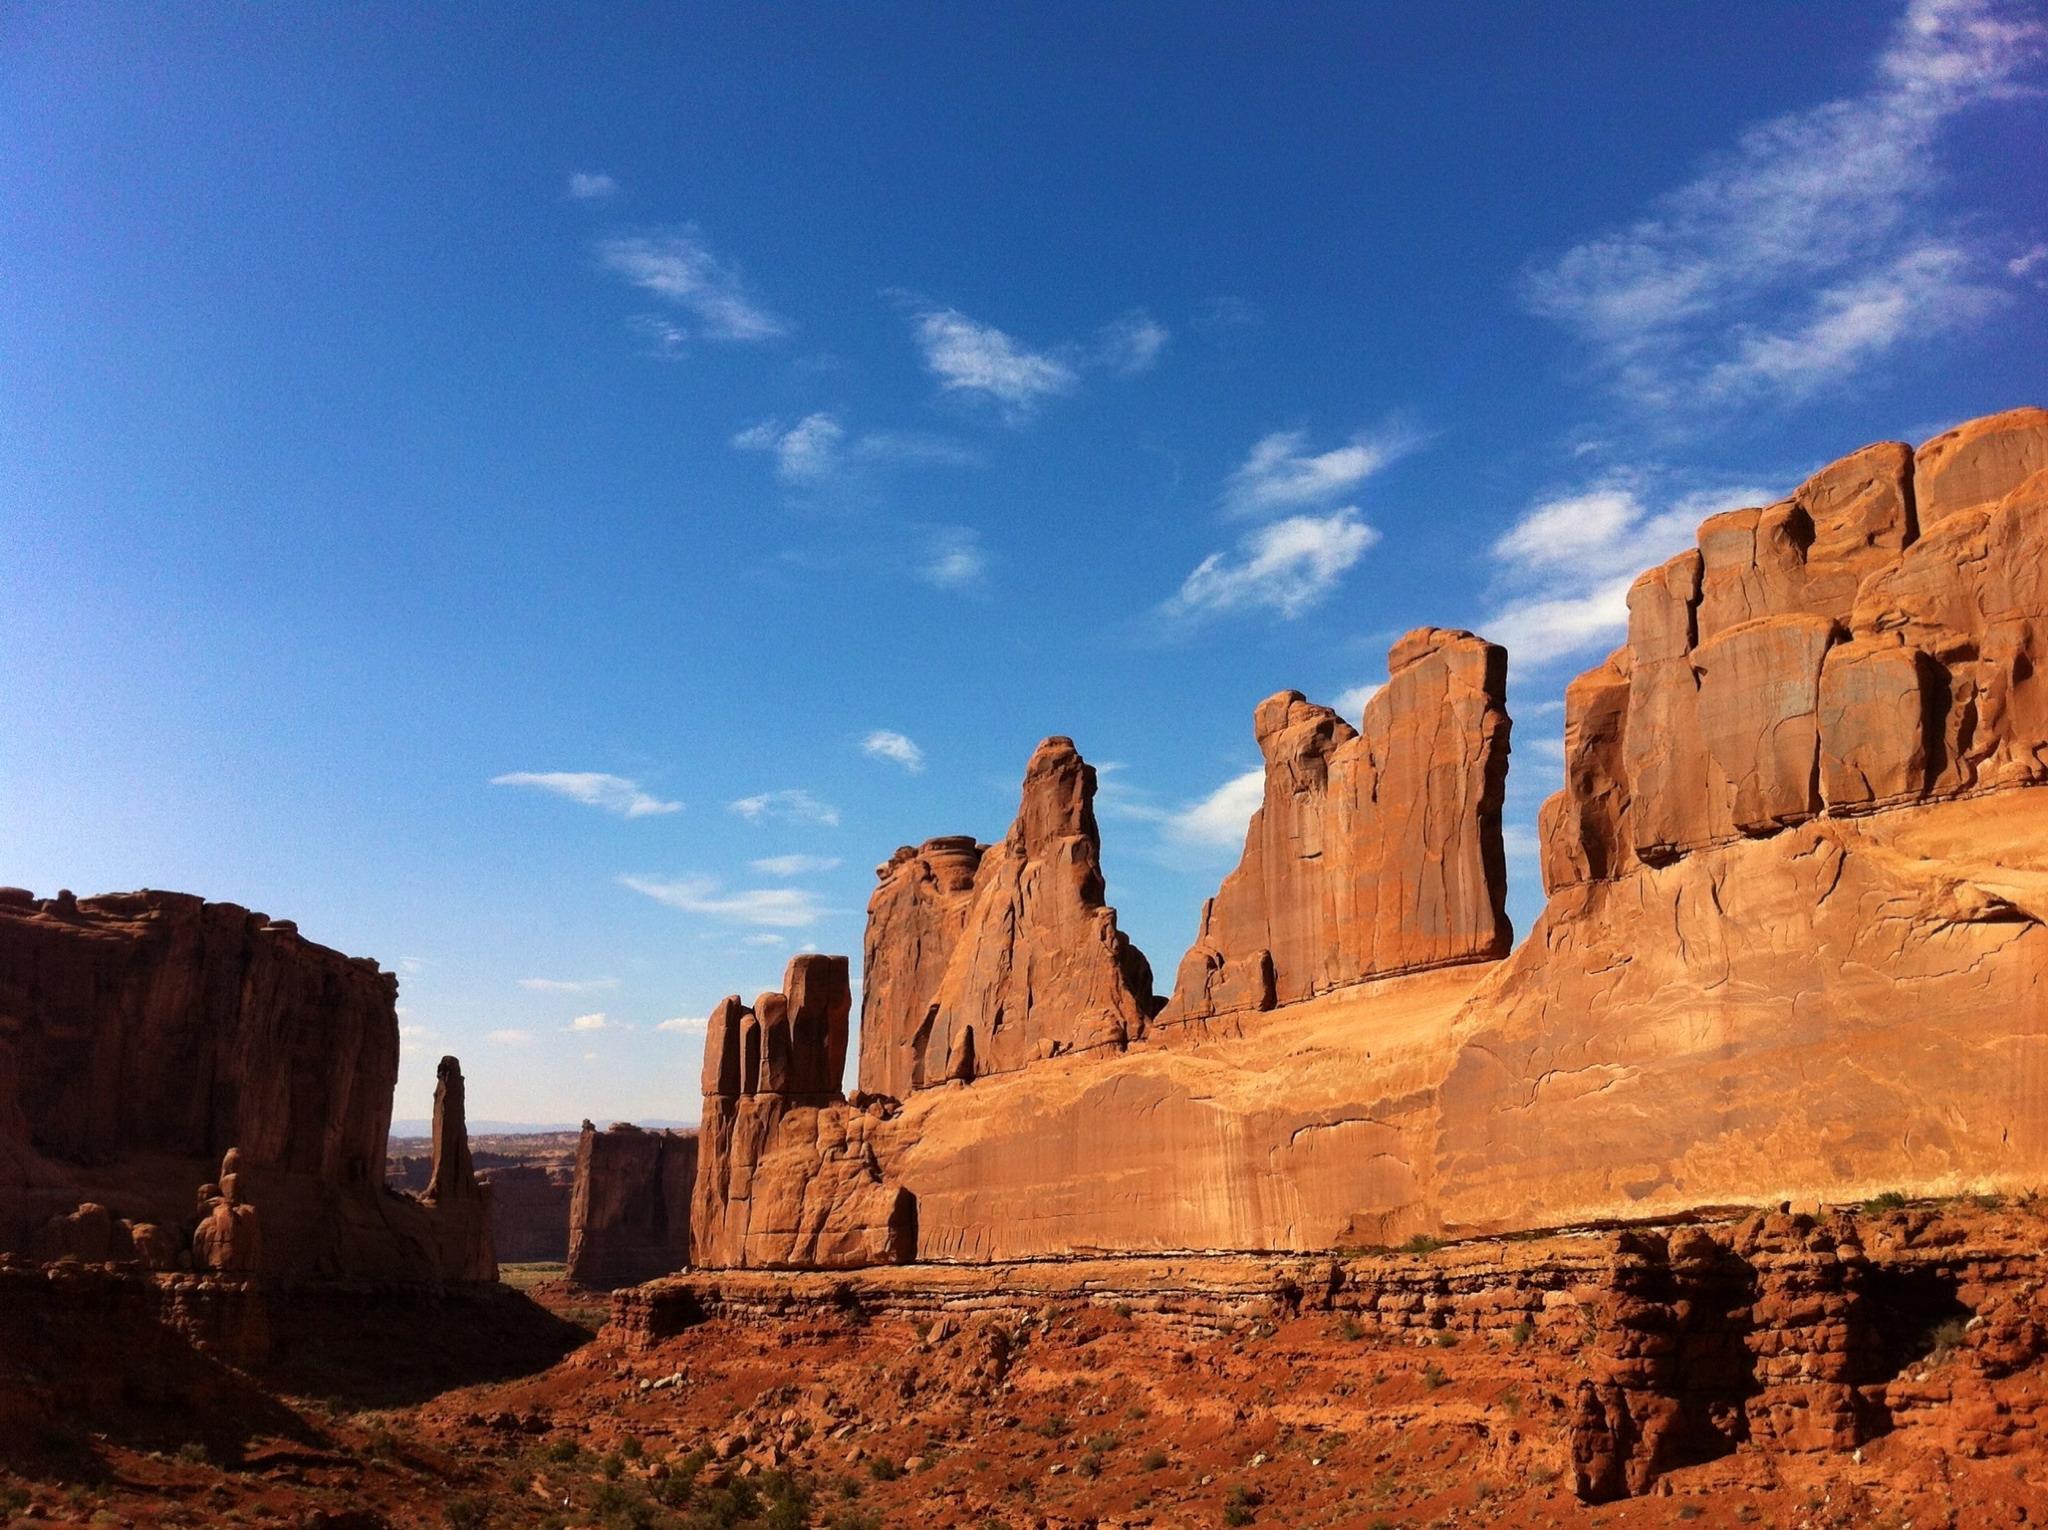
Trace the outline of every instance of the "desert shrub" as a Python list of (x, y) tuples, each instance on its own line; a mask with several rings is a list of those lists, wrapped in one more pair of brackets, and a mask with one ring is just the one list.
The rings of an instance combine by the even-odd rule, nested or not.
[(1936, 1362), (1945, 1360), (1964, 1344), (1967, 1336), (1966, 1322), (1960, 1318), (1951, 1318), (1932, 1329), (1928, 1336), (1929, 1347), (1928, 1358)]
[(480, 1494), (460, 1494), (444, 1504), (443, 1517), (450, 1530), (483, 1530), (491, 1522), (491, 1508), (488, 1500)]
[(1144, 1470), (1149, 1471), (1155, 1471), (1165, 1468), (1169, 1463), (1169, 1457), (1165, 1451), (1156, 1447), (1147, 1451), (1143, 1457), (1141, 1463)]
[(618, 1449), (618, 1454), (628, 1461), (638, 1461), (644, 1456), (644, 1446), (637, 1437), (629, 1436), (620, 1442)]
[(1418, 1233), (1402, 1246), (1401, 1252), (1418, 1255), (1432, 1254), (1445, 1246), (1447, 1241), (1427, 1234)]
[(1438, 1348), (1449, 1349), (1457, 1347), (1459, 1341), (1457, 1336), (1453, 1333), (1448, 1331), (1438, 1331), (1433, 1337), (1432, 1341)]
[(1901, 1192), (1892, 1189), (1866, 1200), (1861, 1209), (1867, 1214), (1874, 1214), (1902, 1209), (1908, 1204), (1907, 1197)]
[(1254, 1512), (1262, 1500), (1258, 1491), (1239, 1484), (1232, 1487), (1226, 1496), (1223, 1508), (1223, 1521), (1226, 1525), (1235, 1527), (1252, 1523)]
[(1336, 1336), (1344, 1340), (1354, 1342), (1364, 1339), (1367, 1334), (1367, 1328), (1354, 1316), (1347, 1314), (1338, 1319), (1335, 1329)]
[(545, 1449), (543, 1453), (545, 1460), (556, 1463), (566, 1463), (574, 1461), (580, 1453), (580, 1446), (576, 1440), (569, 1438), (563, 1438), (551, 1442)]
[(1091, 1452), (1083, 1455), (1075, 1468), (1080, 1475), (1091, 1479), (1099, 1476), (1102, 1469), (1100, 1455)]
[(1446, 1384), (1448, 1378), (1439, 1366), (1433, 1362), (1425, 1368), (1422, 1378), (1425, 1386), (1432, 1391), (1441, 1387)]
[(623, 1457), (617, 1452), (611, 1452), (600, 1459), (599, 1468), (605, 1478), (609, 1481), (615, 1481), (622, 1476), (625, 1464)]
[(902, 1468), (899, 1463), (887, 1457), (877, 1456), (869, 1460), (868, 1469), (871, 1477), (878, 1482), (893, 1482), (902, 1476)]
[(1062, 1438), (1071, 1432), (1071, 1423), (1062, 1415), (1055, 1414), (1049, 1417), (1040, 1424), (1039, 1432), (1049, 1439), (1057, 1439)]

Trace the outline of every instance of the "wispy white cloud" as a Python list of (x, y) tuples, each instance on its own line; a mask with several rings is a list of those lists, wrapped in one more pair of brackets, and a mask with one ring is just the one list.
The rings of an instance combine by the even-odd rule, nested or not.
[(593, 1012), (574, 1017), (565, 1029), (571, 1032), (584, 1033), (593, 1033), (601, 1031), (623, 1029), (618, 1023), (611, 1021), (606, 1012)]
[(425, 1026), (416, 1024), (402, 1024), (398, 1027), (402, 1052), (415, 1053), (430, 1051), (437, 1038), (437, 1033)]
[(569, 176), (567, 193), (570, 198), (577, 200), (604, 200), (614, 196), (621, 190), (618, 183), (610, 174), (600, 173), (578, 172)]
[(780, 821), (837, 827), (841, 821), (839, 810), (802, 789), (783, 789), (758, 794), (730, 802), (728, 810), (752, 822)]
[(916, 571), (919, 579), (940, 589), (963, 590), (979, 584), (986, 575), (989, 561), (977, 531), (962, 527), (942, 527), (934, 532), (926, 552)]
[(1235, 552), (1210, 553), (1184, 580), (1178, 592), (1158, 609), (1169, 623), (1184, 624), (1242, 610), (1266, 610), (1288, 620), (1299, 616), (1329, 596), (1343, 575), (1379, 540), (1379, 533), (1360, 519), (1356, 507), (1344, 507), (1324, 516), (1296, 515), (1260, 527), (1242, 540)]
[(2011, 277), (2024, 278), (2048, 261), (2048, 243), (2036, 242), (2027, 249), (2006, 262), (2006, 268)]
[(1334, 708), (1349, 721), (1355, 722), (1362, 717), (1365, 708), (1371, 700), (1383, 687), (1383, 682), (1365, 682), (1347, 689), (1340, 693), (1333, 704)]
[(815, 489), (833, 482), (870, 475), (878, 468), (892, 464), (951, 466), (974, 466), (981, 460), (974, 452), (945, 437), (921, 432), (875, 431), (853, 435), (835, 413), (821, 411), (808, 414), (787, 428), (779, 419), (765, 419), (735, 434), (730, 444), (737, 450), (766, 452), (773, 455), (777, 480), (793, 488)]
[(1936, 151), (1942, 134), (1958, 113), (2020, 92), (2048, 46), (2048, 23), (2011, 0), (1911, 0), (1861, 94), (1760, 123), (1692, 180), (1661, 196), (1633, 223), (1569, 250), (1528, 274), (1524, 290), (1530, 307), (1569, 326), (1627, 397), (1654, 407), (1729, 403), (1762, 393), (1796, 398), (1884, 354), (1923, 326), (1948, 326), (1980, 317), (1997, 297), (1987, 282), (1995, 266), (1979, 237), (1956, 228), (1933, 233), (1932, 199), (1949, 181)]
[(775, 457), (777, 478), (792, 485), (816, 484), (830, 477), (838, 467), (845, 430), (833, 414), (821, 412), (808, 415), (786, 430), (776, 421), (763, 421), (733, 436), (732, 444), (736, 449), (770, 451)]
[(601, 264), (633, 285), (685, 311), (694, 319), (698, 337), (727, 341), (762, 341), (787, 335), (793, 326), (752, 299), (738, 270), (715, 256), (694, 227), (662, 236), (619, 236), (602, 241), (596, 250)]
[(1722, 509), (1771, 503), (1776, 496), (1753, 485), (1693, 489), (1663, 498), (1662, 508), (1652, 508), (1639, 484), (1618, 479), (1536, 503), (1496, 540), (1490, 552), (1508, 592), (1480, 625), (1487, 638), (1506, 646), (1512, 664), (1531, 667), (1613, 645), (1627, 630), (1627, 593), (1635, 578), (1691, 545), (1699, 522)]
[(619, 884), (677, 910), (711, 916), (732, 922), (777, 928), (800, 928), (815, 923), (823, 912), (812, 891), (796, 888), (772, 888), (725, 891), (715, 878), (696, 877), (667, 880), (635, 876), (621, 876)]
[(488, 1040), (497, 1045), (518, 1048), (530, 1045), (534, 1037), (530, 1030), (515, 1028), (496, 1029), (488, 1033)]
[(1188, 846), (1233, 850), (1241, 848), (1250, 819), (1263, 800), (1265, 773), (1261, 767), (1235, 776), (1195, 803), (1165, 817), (1162, 830), (1169, 839)]
[(629, 818), (670, 814), (682, 810), (684, 803), (660, 799), (646, 792), (633, 780), (602, 772), (512, 772), (492, 778), (489, 785), (537, 789)]
[(619, 980), (614, 977), (608, 977), (584, 980), (562, 980), (534, 977), (517, 979), (519, 987), (532, 991), (564, 994), (613, 990), (619, 986)]
[(924, 310), (913, 317), (913, 331), (928, 368), (944, 390), (986, 395), (1016, 415), (1027, 414), (1045, 399), (1071, 392), (1080, 380), (1074, 368), (1051, 354), (1032, 350), (998, 328), (975, 321), (953, 308)]
[(892, 761), (914, 775), (925, 769), (925, 756), (920, 746), (903, 733), (892, 730), (880, 729), (870, 732), (862, 741), (862, 751), (871, 757)]
[(1321, 452), (1312, 451), (1306, 430), (1270, 432), (1254, 444), (1245, 462), (1231, 474), (1224, 493), (1225, 508), (1237, 514), (1262, 515), (1331, 503), (1418, 445), (1421, 438), (1412, 432), (1388, 426), (1375, 433), (1360, 432), (1344, 444)]
[(758, 933), (742, 937), (740, 943), (751, 946), (782, 946), (788, 943), (788, 936), (766, 933)]
[(818, 874), (834, 870), (842, 864), (840, 858), (803, 854), (799, 853), (756, 859), (749, 862), (753, 869), (764, 874), (786, 878)]
[(1099, 332), (1094, 359), (1096, 364), (1121, 376), (1134, 376), (1152, 370), (1171, 339), (1170, 330), (1142, 310), (1134, 311), (1102, 327)]
[(684, 1017), (680, 1016), (663, 1020), (654, 1027), (658, 1032), (692, 1034), (703, 1033), (708, 1027), (708, 1017)]

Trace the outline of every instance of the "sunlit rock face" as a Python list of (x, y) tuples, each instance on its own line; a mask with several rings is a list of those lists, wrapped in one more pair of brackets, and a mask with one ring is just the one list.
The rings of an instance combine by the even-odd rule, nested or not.
[(1181, 962), (1174, 995), (1160, 1018), (1166, 1024), (1301, 1001), (1366, 979), (1504, 955), (1512, 944), (1500, 821), (1509, 753), (1505, 650), (1467, 632), (1425, 627), (1403, 637), (1389, 653), (1389, 680), (1368, 702), (1360, 729), (1292, 690), (1268, 698), (1256, 711), (1253, 727), (1265, 761), (1265, 796), (1248, 829), (1242, 860), (1204, 910), (1198, 939)]
[(899, 850), (881, 869), (869, 907), (862, 1009), (861, 1089), (902, 1100), (914, 1089), (1012, 1070), (1034, 1060), (1090, 1047), (1121, 1046), (1141, 1032), (1155, 1009), (1150, 965), (1117, 926), (1115, 910), (1107, 905), (1095, 814), (1096, 773), (1068, 738), (1043, 740), (1027, 764), (1017, 818), (1003, 841), (990, 847), (954, 836)]
[[(1426, 629), (1395, 646), (1390, 679), (1357, 728), (1291, 692), (1260, 706), (1268, 788), (1241, 862), (1214, 900), (1167, 1009), (1121, 1047), (1074, 1048), (1004, 1071), (950, 1070), (903, 1100), (817, 1110), (782, 1148), (792, 1165), (831, 1164), (870, 1209), (878, 1187), (908, 1199), (918, 1259), (980, 1261), (1191, 1249), (1312, 1250), (1677, 1214), (1697, 1207), (2025, 1189), (2048, 1173), (2048, 790), (2048, 705), (2040, 679), (2048, 630), (2048, 415), (2021, 410), (1966, 426), (1920, 449), (1880, 443), (1833, 463), (1778, 504), (1711, 517), (1691, 548), (1635, 581), (1626, 644), (1568, 688), (1564, 784), (1541, 816), (1547, 906), (1513, 953), (1499, 909), (1499, 805), (1508, 729), (1500, 650), (1471, 635)], [(875, 1227), (874, 1210), (847, 1215), (816, 1168), (783, 1174), (777, 1225)], [(933, 917), (934, 949), (904, 961), (895, 901), (880, 898), (868, 950), (901, 971), (950, 968), (964, 927)], [(967, 908), (989, 852), (958, 842), (911, 854)], [(803, 1240), (777, 1236), (775, 1258), (803, 1263)], [(837, 1237), (833, 1260), (864, 1258), (858, 1238)]]

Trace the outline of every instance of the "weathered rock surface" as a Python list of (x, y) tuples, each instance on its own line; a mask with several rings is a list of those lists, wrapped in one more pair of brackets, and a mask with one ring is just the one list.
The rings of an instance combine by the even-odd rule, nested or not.
[(960, 837), (929, 841), (919, 850), (902, 849), (878, 871), (879, 885), (870, 902), (863, 995), (861, 1089), (901, 1099), (917, 1088), (1015, 1069), (1035, 1059), (1081, 1048), (1121, 1044), (1140, 1033), (1156, 1007), (1149, 964), (1117, 926), (1115, 911), (1104, 903), (1099, 833), (1093, 809), (1097, 775), (1066, 737), (1042, 741), (1028, 763), (1017, 820), (1001, 843), (984, 848)]
[[(493, 1242), (498, 1260), (503, 1263), (560, 1262), (567, 1260), (574, 1181), (539, 1163), (511, 1163), (479, 1170), (479, 1177), (489, 1188)], [(690, 1187), (683, 1187), (686, 1209)]]
[(844, 1063), (851, 999), (847, 958), (806, 954), (791, 959), (781, 992), (763, 993), (751, 1008), (730, 996), (713, 1011), (707, 1030), (699, 1158), (691, 1223), (693, 1262), (702, 1266), (840, 1268), (905, 1261), (916, 1254), (915, 1200), (882, 1175), (869, 1136), (883, 1118), (881, 1105), (866, 1110), (849, 1105), (836, 1087), (821, 1087)]
[(1368, 702), (1361, 731), (1291, 690), (1267, 699), (1254, 716), (1266, 770), (1265, 797), (1248, 830), (1243, 858), (1204, 909), (1198, 938), (1181, 963), (1174, 996), (1159, 1019), (1165, 1024), (1290, 1003), (1376, 976), (1504, 955), (1511, 943), (1500, 819), (1508, 758), (1505, 651), (1468, 633), (1431, 628), (1409, 633), (1389, 652), (1389, 682)]
[(602, 1133), (585, 1120), (576, 1157), (574, 1188), (568, 1216), (568, 1278), (597, 1290), (635, 1284), (683, 1269), (690, 1263), (692, 1200), (700, 1160), (697, 1133), (646, 1130), (627, 1123), (616, 1123)]
[(1779, 505), (1712, 516), (1700, 529), (1697, 548), (1642, 576), (1631, 590), (1628, 647), (1567, 691), (1567, 784), (1541, 816), (1545, 881), (1552, 890), (1671, 860), (1708, 845), (1776, 832), (1826, 811), (1852, 813), (2048, 778), (2048, 685), (2039, 676), (2048, 655), (2048, 412), (2026, 408), (1966, 424), (1914, 452), (1899, 442), (1873, 445), (1822, 470)]
[(114, 1223), (112, 1256), (131, 1257), (134, 1226), (148, 1227), (152, 1260), (175, 1238), (179, 1261), (270, 1277), (415, 1282), (493, 1279), (487, 1205), (468, 1172), (459, 1124), (443, 1145), (449, 1168), (438, 1201), (420, 1201), (385, 1190), (382, 1171), (399, 1055), (394, 976), (301, 938), (293, 924), (182, 894), (154, 892), (46, 899), (0, 890), (0, 1059), (10, 1060), (16, 1083), (0, 1093), (0, 1247), (26, 1251), (38, 1237), (62, 1245), (73, 1233), (43, 1230), (70, 1207), (101, 1206)]
[(1550, 899), (1530, 938), (1503, 961), (1440, 964), (1502, 948), (1489, 855), (1505, 741), (1496, 650), (1470, 636), (1424, 632), (1398, 646), (1362, 733), (1289, 692), (1259, 708), (1269, 787), (1242, 863), (1216, 899), (1173, 1006), (1139, 1041), (915, 1096), (860, 1128), (864, 1182), (903, 1186), (915, 1199), (919, 1258), (972, 1261), (1201, 1249), (1300, 1250), (1672, 1215), (1703, 1206), (2024, 1189), (2047, 1173), (2048, 791), (2018, 790), (2048, 778), (2048, 714), (2038, 628), (2048, 607), (2048, 472), (2005, 482), (2029, 464), (2023, 428), (1983, 428), (1967, 497), (1920, 534), (1915, 454), (1896, 444), (1868, 448), (1817, 474), (1779, 506), (1713, 517), (1695, 547), (1635, 582), (1628, 645), (1570, 687), (1565, 787), (1543, 817)]

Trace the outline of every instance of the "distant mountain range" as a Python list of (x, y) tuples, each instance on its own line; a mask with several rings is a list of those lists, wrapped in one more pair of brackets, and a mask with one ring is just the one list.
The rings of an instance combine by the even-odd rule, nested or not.
[[(531, 1135), (580, 1131), (581, 1122), (553, 1123), (529, 1123), (488, 1120), (478, 1120), (467, 1123), (470, 1136)], [(431, 1118), (410, 1118), (392, 1121), (390, 1136), (404, 1138), (431, 1136)], [(650, 1129), (695, 1127), (698, 1123), (669, 1118), (637, 1118), (633, 1123)], [(600, 1127), (623, 1117), (598, 1116), (592, 1118)]]

